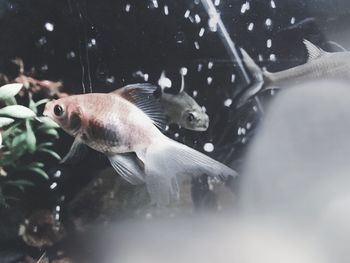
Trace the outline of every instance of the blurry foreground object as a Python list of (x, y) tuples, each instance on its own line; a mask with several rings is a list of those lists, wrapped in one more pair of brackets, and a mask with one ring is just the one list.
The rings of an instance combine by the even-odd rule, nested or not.
[(350, 227), (348, 223), (350, 207), (349, 197), (350, 181), (350, 137), (350, 85), (340, 82), (313, 82), (298, 85), (294, 88), (279, 95), (270, 108), (249, 154), (241, 188), (241, 207), (249, 214), (260, 214), (274, 218), (280, 221), (286, 220), (313, 233), (331, 262), (350, 262), (350, 253), (345, 244), (350, 244)]

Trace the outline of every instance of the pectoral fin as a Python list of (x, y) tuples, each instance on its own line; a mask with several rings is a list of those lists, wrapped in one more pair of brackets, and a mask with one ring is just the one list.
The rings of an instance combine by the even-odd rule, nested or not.
[(76, 138), (73, 143), (69, 151), (66, 155), (61, 161), (61, 163), (67, 164), (72, 163), (76, 163), (82, 160), (87, 154), (88, 150), (88, 146), (81, 142), (79, 138)]
[(112, 166), (118, 173), (121, 176), (127, 181), (132, 184), (135, 185), (143, 184), (145, 181), (145, 174), (143, 168), (143, 164), (137, 157), (135, 153), (125, 153), (123, 154), (117, 154), (108, 156), (110, 162)]

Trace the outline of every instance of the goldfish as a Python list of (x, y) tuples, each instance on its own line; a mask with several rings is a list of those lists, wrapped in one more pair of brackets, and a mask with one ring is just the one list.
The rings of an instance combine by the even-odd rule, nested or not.
[(136, 185), (145, 184), (152, 201), (158, 205), (167, 204), (179, 199), (178, 176), (183, 175), (197, 176), (205, 174), (221, 180), (226, 180), (230, 177), (235, 177), (239, 174), (232, 169), (208, 156), (165, 136), (161, 131), (165, 126), (165, 119), (159, 102), (154, 95), (157, 87), (149, 84), (133, 84), (109, 93), (93, 93), (71, 96), (48, 102), (45, 107), (44, 115), (49, 117), (55, 122), (67, 133), (76, 138), (71, 150), (72, 154), (78, 154), (82, 144), (106, 155), (114, 169), (128, 182)]
[(306, 63), (289, 69), (274, 73), (263, 70), (257, 65), (244, 49), (241, 49), (243, 59), (247, 67), (251, 74), (253, 81), (250, 87), (241, 94), (236, 104), (237, 109), (242, 106), (259, 92), (274, 89), (282, 89), (287, 88), (299, 83), (322, 79), (335, 80), (341, 80), (350, 81), (350, 51), (342, 52), (327, 52), (305, 39), (303, 42), (307, 50), (308, 56)]
[[(191, 96), (186, 93), (185, 89), (184, 74), (181, 74), (181, 84), (180, 91), (175, 94), (167, 93), (164, 84), (170, 85), (170, 80), (166, 78), (165, 74), (163, 71), (159, 80), (159, 84), (166, 82), (161, 85), (161, 93), (160, 102), (165, 114), (168, 119), (168, 123), (173, 123), (177, 124), (186, 129), (196, 131), (206, 131), (209, 126), (209, 117), (206, 113)], [(166, 80), (168, 80), (168, 84)]]

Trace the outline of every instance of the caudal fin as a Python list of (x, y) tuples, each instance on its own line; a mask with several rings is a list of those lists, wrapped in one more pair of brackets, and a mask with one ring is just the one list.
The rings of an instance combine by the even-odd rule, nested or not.
[(152, 199), (164, 204), (166, 204), (175, 199), (179, 196), (179, 192), (177, 180), (178, 175), (198, 176), (204, 174), (216, 178), (221, 181), (225, 181), (230, 177), (234, 177), (238, 176), (238, 173), (225, 165), (189, 147), (166, 138), (149, 146), (146, 152), (145, 159), (146, 184)]

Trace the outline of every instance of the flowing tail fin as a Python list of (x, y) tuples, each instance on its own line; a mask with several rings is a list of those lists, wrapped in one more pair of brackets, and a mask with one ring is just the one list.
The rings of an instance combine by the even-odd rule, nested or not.
[(177, 180), (177, 175), (183, 175), (198, 176), (204, 174), (216, 178), (221, 181), (225, 181), (230, 177), (234, 177), (238, 176), (238, 173), (225, 165), (211, 158), (204, 154), (184, 145), (166, 138), (150, 145), (146, 151), (145, 160), (146, 184), (152, 199), (159, 204), (168, 204), (173, 200), (178, 198), (179, 194), (179, 190)]
[(266, 77), (265, 73), (255, 62), (243, 48), (241, 48), (242, 58), (245, 65), (248, 70), (251, 77), (251, 83), (239, 96), (236, 103), (235, 102), (236, 108), (240, 108), (241, 107), (245, 104), (259, 92), (262, 90), (264, 82)]

